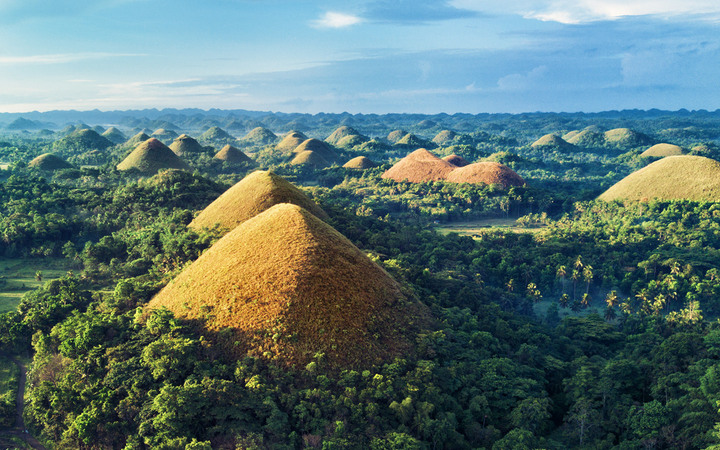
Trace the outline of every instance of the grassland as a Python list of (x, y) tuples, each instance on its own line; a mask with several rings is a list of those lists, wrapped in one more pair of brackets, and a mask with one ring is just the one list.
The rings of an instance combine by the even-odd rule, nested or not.
[(533, 228), (529, 228), (521, 226), (517, 223), (516, 219), (508, 218), (494, 218), (492, 219), (484, 219), (475, 221), (450, 223), (441, 225), (435, 228), (438, 232), (444, 235), (451, 233), (456, 233), (460, 235), (473, 236), (480, 235), (487, 232), (500, 230), (521, 233), (535, 233), (543, 229), (539, 227)]
[[(0, 259), (0, 313), (15, 309), (24, 293), (40, 286), (47, 280), (61, 277), (72, 268), (68, 260), (61, 258), (53, 258), (29, 259)], [(37, 280), (36, 275), (39, 270), (42, 275), (42, 281)]]
[(17, 365), (8, 357), (0, 355), (0, 428), (10, 427), (14, 425), (15, 419), (15, 405), (17, 393), (19, 376), (19, 370)]

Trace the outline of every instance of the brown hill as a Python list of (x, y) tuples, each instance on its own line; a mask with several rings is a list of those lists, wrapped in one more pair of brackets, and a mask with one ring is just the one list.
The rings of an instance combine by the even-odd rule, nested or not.
[(238, 149), (228, 144), (227, 143), (213, 158), (235, 164), (241, 163), (245, 163), (254, 164), (254, 161)]
[(316, 152), (311, 150), (307, 150), (297, 154), (289, 163), (292, 165), (301, 166), (309, 166), (318, 169), (329, 167), (331, 164)]
[(276, 148), (284, 152), (291, 152), (296, 149), (299, 145), (308, 138), (302, 133), (298, 131), (291, 131), (284, 136), (280, 143), (277, 144)]
[(370, 168), (374, 168), (378, 165), (368, 158), (364, 156), (359, 156), (350, 160), (341, 167), (351, 169), (358, 169), (362, 170)]
[(324, 220), (328, 219), (327, 214), (302, 191), (283, 178), (269, 171), (256, 171), (248, 175), (225, 192), (209, 205), (190, 223), (189, 227), (197, 229), (205, 227), (209, 228), (217, 224), (231, 230), (241, 223), (279, 203), (292, 203), (300, 206)]
[(442, 145), (450, 143), (455, 140), (458, 135), (457, 133), (451, 130), (441, 130), (432, 140), (432, 142), (438, 145)]
[(311, 151), (325, 160), (329, 163), (337, 162), (338, 156), (336, 152), (326, 143), (317, 139), (312, 138), (304, 141), (292, 151), (298, 154), (307, 151)]
[(34, 168), (45, 171), (53, 171), (63, 169), (72, 168), (73, 166), (61, 158), (51, 153), (45, 153), (35, 158), (28, 163), (28, 167)]
[(197, 138), (201, 141), (208, 143), (226, 143), (229, 141), (233, 141), (236, 139), (224, 130), (217, 126), (212, 126)]
[(255, 127), (243, 137), (240, 141), (252, 145), (268, 145), (273, 143), (277, 141), (277, 136), (271, 131), (266, 128), (262, 127)]
[(653, 199), (669, 200), (678, 199), (720, 201), (720, 162), (700, 156), (682, 155), (678, 156), (667, 156), (627, 176), (611, 187), (597, 198), (607, 201), (622, 199), (647, 201)]
[(466, 166), (471, 163), (466, 160), (458, 155), (454, 154), (452, 154), (442, 158), (442, 159), (457, 167), (462, 167)]
[(643, 152), (640, 156), (645, 157), (662, 157), (680, 155), (684, 154), (684, 151), (682, 147), (676, 145), (665, 143), (660, 143), (652, 146)]
[(348, 126), (342, 126), (339, 127), (330, 134), (324, 141), (332, 145), (337, 145), (344, 138), (350, 136), (360, 136), (360, 133), (354, 129)]
[(568, 148), (572, 146), (570, 144), (560, 137), (554, 134), (546, 134), (531, 144), (531, 147), (536, 148), (541, 147), (545, 147)]
[(395, 130), (391, 132), (387, 135), (387, 140), (393, 144), (394, 144), (404, 137), (404, 136), (408, 134), (406, 131), (402, 130)]
[(151, 300), (149, 308), (166, 307), (180, 317), (207, 320), (206, 325), (211, 330), (229, 329), (233, 331), (234, 352), (238, 356), (248, 354), (290, 364), (308, 364), (318, 352), (322, 352), (331, 367), (359, 367), (377, 364), (409, 351), (412, 347), (407, 337), (412, 311), (419, 311), (418, 307), (408, 302), (395, 281), (344, 236), (309, 212), (295, 205), (279, 204), (241, 224), (221, 239), (183, 271)]
[(518, 174), (508, 167), (500, 163), (494, 162), (484, 161), (457, 168), (447, 175), (446, 181), (457, 183), (467, 183), (478, 184), (482, 183), (490, 185), (495, 184), (503, 186), (505, 188), (512, 186), (521, 186), (525, 185), (525, 181)]
[(150, 136), (165, 142), (171, 141), (178, 137), (178, 135), (175, 131), (161, 128), (154, 131)]
[(346, 148), (350, 148), (360, 146), (365, 143), (368, 142), (368, 138), (364, 136), (358, 135), (349, 135), (342, 138), (336, 145), (337, 147)]
[(456, 167), (448, 162), (443, 160), (425, 149), (421, 148), (409, 154), (394, 165), (382, 175), (382, 178), (398, 181), (406, 180), (410, 182), (415, 182), (436, 181), (443, 180)]
[(407, 134), (397, 141), (395, 143), (396, 146), (411, 147), (411, 148), (426, 147), (429, 143), (431, 147), (433, 145), (429, 142), (424, 140), (411, 133), (407, 133)]
[(198, 141), (191, 137), (186, 134), (183, 134), (178, 137), (170, 144), (169, 148), (178, 156), (182, 156), (186, 154), (195, 154), (203, 152), (203, 148), (198, 142)]
[(628, 148), (651, 144), (652, 140), (647, 136), (643, 134), (627, 128), (617, 128), (605, 132), (604, 135), (606, 144), (614, 146)]
[(182, 160), (171, 150), (156, 138), (151, 138), (136, 146), (136, 147), (122, 162), (117, 165), (117, 170), (123, 171), (136, 169), (144, 174), (154, 174), (163, 169), (178, 169), (189, 170), (189, 166)]

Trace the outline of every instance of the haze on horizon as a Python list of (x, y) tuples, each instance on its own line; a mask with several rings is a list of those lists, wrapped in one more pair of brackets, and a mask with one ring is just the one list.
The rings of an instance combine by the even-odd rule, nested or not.
[(218, 0), (213, 2), (129, 0), (58, 0), (50, 3), (33, 0), (0, 0), (0, 112), (67, 109), (218, 108), (294, 112), (413, 113), (464, 112), (596, 111), (619, 109), (720, 109), (720, 3), (713, 0), (449, 0), (373, 0), (350, 3), (333, 0)]

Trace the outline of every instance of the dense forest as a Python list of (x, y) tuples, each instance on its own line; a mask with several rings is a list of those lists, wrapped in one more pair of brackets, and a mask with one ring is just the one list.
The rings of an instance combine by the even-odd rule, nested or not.
[[(32, 272), (31, 280), (18, 285), (8, 267), (0, 277), (0, 364), (6, 367), (18, 358), (27, 362), (24, 421), (27, 432), (47, 448), (189, 449), (234, 448), (507, 449), (544, 448), (701, 449), (720, 445), (720, 197), (599, 201), (598, 196), (623, 178), (662, 159), (642, 154), (660, 142), (675, 145), (683, 155), (720, 159), (720, 112), (623, 111), (594, 114), (459, 115), (316, 115), (152, 110), (120, 113), (53, 113), (5, 117), (0, 144), (0, 263), (18, 261)], [(257, 169), (270, 170), (300, 187), (328, 214), (327, 222), (400, 283), (404, 294), (426, 306), (428, 320), (412, 338), (413, 350), (380, 364), (340, 366), (318, 351), (307, 364), (283, 364), (271, 358), (225, 351), (229, 330), (215, 331), (164, 309), (147, 309), (149, 301), (228, 232), (221, 227), (188, 227), (194, 217), (230, 187)], [(525, 179), (524, 187), (441, 181), (407, 182), (382, 177), (398, 160), (421, 146), (441, 157), (456, 155), (466, 160), (502, 163)], [(177, 152), (189, 169), (118, 170), (118, 164), (153, 136)], [(0, 443), (23, 448), (23, 441), (2, 430), (15, 427), (17, 374), (0, 372)], [(310, 140), (326, 164), (299, 163), (281, 142), (293, 130)], [(234, 161), (215, 156), (228, 143), (251, 158)], [(377, 166), (361, 170), (342, 166), (359, 155), (371, 159)], [(176, 151), (175, 143), (183, 133), (196, 138), (196, 150)], [(51, 152), (66, 165), (45, 165), (36, 158)], [(50, 262), (62, 268), (55, 278), (45, 268)]]

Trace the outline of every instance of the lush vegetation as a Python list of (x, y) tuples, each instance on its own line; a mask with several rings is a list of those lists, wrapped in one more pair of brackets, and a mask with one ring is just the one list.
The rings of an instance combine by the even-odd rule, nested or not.
[[(613, 183), (651, 161), (638, 157), (649, 145), (627, 148), (608, 146), (541, 149), (529, 146), (540, 135), (599, 125), (606, 129), (628, 126), (657, 140), (668, 139), (686, 147), (705, 141), (704, 156), (713, 156), (712, 131), (720, 127), (712, 116), (637, 117), (629, 112), (623, 122), (615, 116), (435, 116), (436, 128), (424, 132), (412, 126), (422, 119), (399, 115), (383, 129), (376, 118), (358, 117), (353, 127), (376, 139), (338, 150), (343, 157), (365, 155), (384, 165), (363, 171), (333, 167), (321, 170), (286, 165), (265, 143), (246, 145), (242, 150), (264, 154), (268, 166), (294, 182), (314, 185), (307, 190), (330, 217), (329, 223), (380, 264), (411, 294), (427, 305), (435, 321), (416, 338), (416, 351), (379, 366), (352, 369), (333, 366), (321, 352), (304, 367), (285, 367), (261, 358), (238, 358), (222, 351), (223, 332), (207, 332), (198, 321), (182, 320), (166, 310), (143, 311), (154, 294), (220, 237), (220, 229), (196, 230), (187, 227), (193, 216), (251, 168), (214, 163), (206, 153), (189, 161), (196, 172), (168, 171), (146, 179), (117, 172), (111, 163), (44, 174), (24, 167), (26, 162), (51, 148), (67, 159), (90, 150), (70, 146), (69, 141), (11, 136), (0, 150), (0, 159), (11, 163), (0, 186), (0, 249), (7, 258), (65, 258), (71, 270), (23, 296), (17, 309), (0, 314), (0, 353), (7, 355), (29, 352), (34, 355), (28, 376), (27, 425), (33, 435), (55, 448), (387, 448), (707, 448), (720, 442), (720, 202), (670, 201), (604, 202), (593, 199)], [(471, 161), (482, 157), (510, 165), (528, 181), (528, 186), (508, 189), (446, 182), (400, 183), (379, 178), (401, 151), (381, 137), (394, 129), (408, 129), (428, 141), (443, 127), (459, 130), (453, 141), (432, 151), (439, 155), (455, 153)], [(487, 229), (475, 236), (443, 235), (434, 230), (435, 223), (496, 217), (521, 218), (520, 225), (543, 227), (533, 234)], [(0, 418), (9, 426), (14, 412), (13, 375), (0, 373)], [(327, 115), (304, 119), (327, 137), (332, 131)], [(273, 129), (292, 120), (281, 115), (262, 123)], [(118, 146), (106, 150), (117, 162), (127, 151)]]

